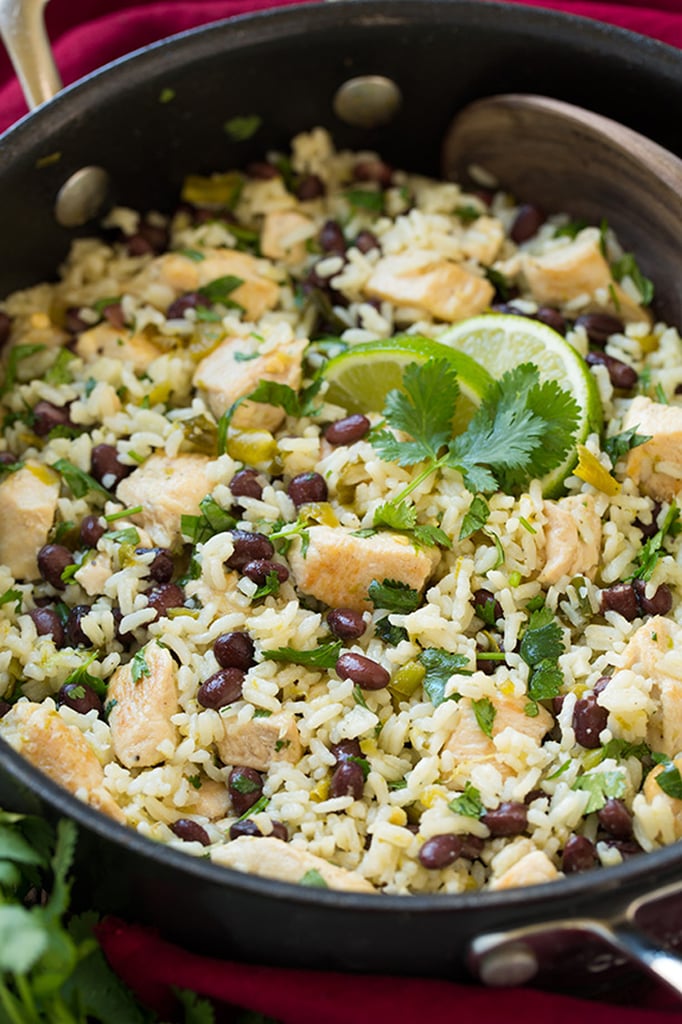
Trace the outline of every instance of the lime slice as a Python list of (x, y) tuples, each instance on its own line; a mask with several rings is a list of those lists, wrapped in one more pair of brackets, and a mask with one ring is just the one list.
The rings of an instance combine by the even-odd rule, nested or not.
[[(576, 400), (580, 411), (574, 445), (582, 444), (589, 434), (602, 428), (603, 414), (596, 382), (584, 360), (562, 336), (541, 322), (524, 317), (502, 314), (483, 315), (459, 322), (439, 336), (440, 343), (451, 346), (458, 352), (472, 357), (496, 379), (522, 363), (531, 362), (537, 366), (541, 381), (554, 380)], [(543, 492), (546, 497), (557, 497), (562, 491), (562, 484), (577, 463), (577, 450), (573, 447), (562, 464), (543, 479)]]
[(460, 392), (453, 424), (454, 433), (459, 433), (465, 428), (493, 382), (488, 372), (469, 356), (450, 347), (421, 336), (398, 336), (393, 338), (358, 344), (328, 362), (322, 371), (322, 376), (329, 384), (325, 399), (354, 413), (381, 412), (389, 390), (401, 388), (404, 368), (411, 363), (423, 363), (432, 359), (446, 359), (457, 374)]

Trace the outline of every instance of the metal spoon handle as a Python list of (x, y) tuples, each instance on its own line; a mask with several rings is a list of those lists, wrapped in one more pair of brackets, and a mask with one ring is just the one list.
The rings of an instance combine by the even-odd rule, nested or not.
[(0, 33), (22, 88), (28, 105), (31, 109), (50, 99), (61, 90), (62, 84), (53, 57), (44, 22), (44, 10), (47, 0), (0, 0)]

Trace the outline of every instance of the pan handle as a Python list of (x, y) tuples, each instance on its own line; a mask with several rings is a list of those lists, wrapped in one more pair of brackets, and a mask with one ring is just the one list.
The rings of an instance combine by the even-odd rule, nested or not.
[(44, 10), (47, 0), (0, 0), (0, 34), (21, 85), (28, 105), (31, 109), (50, 99), (61, 90), (62, 85), (51, 50), (44, 22)]

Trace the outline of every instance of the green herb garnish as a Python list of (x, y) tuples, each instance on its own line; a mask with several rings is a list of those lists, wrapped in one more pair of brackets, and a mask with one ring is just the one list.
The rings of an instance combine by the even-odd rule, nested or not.
[(317, 648), (307, 651), (302, 651), (289, 647), (285, 647), (272, 650), (267, 650), (262, 652), (264, 659), (280, 662), (298, 664), (313, 668), (326, 669), (334, 668), (341, 652), (342, 644), (340, 640), (336, 640), (321, 644)]
[(222, 127), (231, 140), (236, 141), (245, 141), (251, 138), (258, 130), (262, 123), (262, 118), (257, 114), (236, 116), (226, 121)]
[(463, 793), (448, 803), (448, 807), (456, 813), (465, 816), (480, 819), (485, 812), (479, 791), (471, 783), (467, 782)]
[(385, 609), (391, 613), (409, 614), (418, 608), (421, 603), (421, 595), (407, 584), (396, 580), (384, 579), (382, 583), (377, 580), (372, 580), (368, 589), (368, 594), (375, 607)]
[(663, 547), (663, 543), (667, 536), (673, 537), (677, 536), (682, 528), (680, 521), (680, 509), (674, 502), (668, 510), (661, 526), (658, 531), (643, 544), (636, 557), (637, 567), (632, 575), (626, 579), (626, 583), (638, 578), (645, 582), (650, 580), (660, 559), (667, 554)]
[(443, 649), (435, 648), (428, 648), (420, 653), (417, 660), (425, 667), (426, 673), (423, 683), (424, 691), (435, 708), (445, 701), (445, 688), (451, 677), (456, 674), (470, 675), (472, 672), (465, 670), (469, 663), (469, 659), (466, 655), (458, 654), (451, 654)]

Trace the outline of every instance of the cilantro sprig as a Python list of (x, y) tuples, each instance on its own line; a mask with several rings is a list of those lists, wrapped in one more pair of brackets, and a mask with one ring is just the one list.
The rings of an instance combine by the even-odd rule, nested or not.
[(651, 579), (658, 562), (666, 553), (663, 543), (667, 536), (676, 537), (682, 529), (682, 523), (680, 523), (680, 509), (674, 502), (668, 510), (661, 526), (658, 531), (643, 544), (636, 557), (637, 568), (626, 581), (627, 582), (637, 579), (647, 582)]
[(521, 656), (531, 670), (528, 685), (528, 696), (535, 701), (552, 698), (559, 695), (563, 680), (563, 676), (557, 661), (564, 650), (561, 628), (554, 618), (550, 609), (544, 607), (531, 613), (528, 625), (521, 640), (520, 651)]
[(445, 689), (451, 677), (456, 674), (467, 675), (473, 674), (467, 669), (470, 660), (466, 655), (458, 654), (452, 654), (440, 648), (429, 648), (419, 653), (418, 660), (427, 671), (423, 681), (424, 692), (435, 707), (439, 706), (445, 699)]

